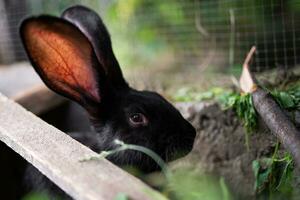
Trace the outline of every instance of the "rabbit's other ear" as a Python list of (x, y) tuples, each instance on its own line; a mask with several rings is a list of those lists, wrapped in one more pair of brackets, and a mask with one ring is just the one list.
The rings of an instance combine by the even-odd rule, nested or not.
[(101, 99), (100, 91), (100, 87), (105, 78), (105, 74), (96, 57), (91, 44), (81, 31), (72, 24), (63, 19), (49, 16), (41, 16), (37, 17), (29, 18), (22, 22), (20, 32), (23, 44), (30, 60), (33, 66), (47, 86), (58, 93), (71, 99), (86, 107), (90, 104), (100, 103)]
[(86, 36), (91, 43), (93, 47), (99, 62), (104, 68), (107, 77), (109, 82), (115, 87), (120, 88), (125, 87), (129, 87), (123, 77), (122, 72), (113, 52), (112, 47), (110, 36), (104, 24), (98, 14), (92, 10), (83, 6), (77, 5), (65, 10), (62, 14), (62, 18), (70, 22), (80, 29), (82, 33)]

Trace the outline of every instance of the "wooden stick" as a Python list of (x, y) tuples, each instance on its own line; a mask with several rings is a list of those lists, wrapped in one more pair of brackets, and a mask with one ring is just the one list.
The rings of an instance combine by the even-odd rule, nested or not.
[(249, 69), (249, 64), (255, 52), (255, 47), (252, 47), (246, 58), (245, 62), (243, 66), (243, 71), (240, 79), (240, 83), (242, 91), (246, 93), (250, 93), (252, 97), (253, 103), (256, 110), (270, 130), (279, 140), (283, 145), (292, 155), (297, 166), (300, 166), (300, 133), (295, 126), (283, 111), (270, 94), (261, 88), (257, 86), (255, 82), (255, 78)]
[(256, 90), (257, 86), (255, 83), (255, 81), (249, 69), (249, 64), (252, 59), (253, 56), (256, 50), (256, 48), (254, 45), (249, 52), (245, 60), (243, 65), (243, 69), (240, 80), (240, 86), (243, 92), (248, 93), (250, 93)]

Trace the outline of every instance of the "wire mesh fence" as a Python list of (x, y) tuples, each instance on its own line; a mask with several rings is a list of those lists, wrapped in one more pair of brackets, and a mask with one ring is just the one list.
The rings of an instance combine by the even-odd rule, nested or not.
[(256, 72), (277, 67), (288, 67), (300, 64), (300, 0), (167, 0), (163, 1), (155, 0), (115, 0), (111, 1), (107, 0), (92, 1), (88, 0), (57, 0), (53, 1), (39, 0), (5, 0), (0, 3), (1, 16), (0, 23), (0, 63), (9, 63), (26, 59), (19, 39), (18, 32), (18, 26), (22, 18), (27, 15), (45, 13), (58, 15), (65, 8), (74, 4), (83, 4), (100, 12), (112, 34), (114, 48), (121, 62), (129, 65), (137, 65), (145, 63), (151, 67), (151, 60), (163, 59), (166, 53), (173, 55), (174, 63), (184, 67), (215, 67), (226, 69), (241, 65), (246, 53), (252, 45), (256, 45), (258, 50), (254, 64)]

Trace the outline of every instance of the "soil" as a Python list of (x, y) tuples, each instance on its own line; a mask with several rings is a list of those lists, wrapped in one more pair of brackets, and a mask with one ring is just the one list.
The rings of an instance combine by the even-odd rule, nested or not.
[(245, 137), (246, 133), (240, 121), (232, 110), (222, 110), (217, 103), (209, 102), (202, 102), (198, 103), (179, 103), (177, 106), (183, 114), (193, 125), (197, 130), (197, 135), (192, 152), (186, 157), (174, 164), (177, 166), (188, 165), (192, 164), (196, 168), (225, 178), (226, 182), (233, 194), (238, 199), (255, 199), (254, 183), (255, 179), (252, 169), (252, 162), (256, 159), (266, 156), (270, 157), (274, 151), (276, 144), (276, 138), (272, 136), (266, 128), (262, 124), (257, 133), (252, 133), (249, 139), (249, 150), (245, 144)]

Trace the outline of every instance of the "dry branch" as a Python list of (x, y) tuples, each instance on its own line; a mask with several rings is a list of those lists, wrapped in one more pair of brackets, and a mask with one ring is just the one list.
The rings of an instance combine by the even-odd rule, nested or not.
[(243, 71), (240, 80), (240, 85), (243, 92), (251, 94), (254, 106), (256, 110), (270, 130), (279, 140), (283, 145), (292, 155), (297, 165), (300, 166), (300, 133), (295, 126), (269, 93), (257, 86), (255, 82), (255, 78), (251, 72), (249, 68), (249, 64), (255, 52), (255, 46), (250, 51), (247, 56), (243, 66)]

